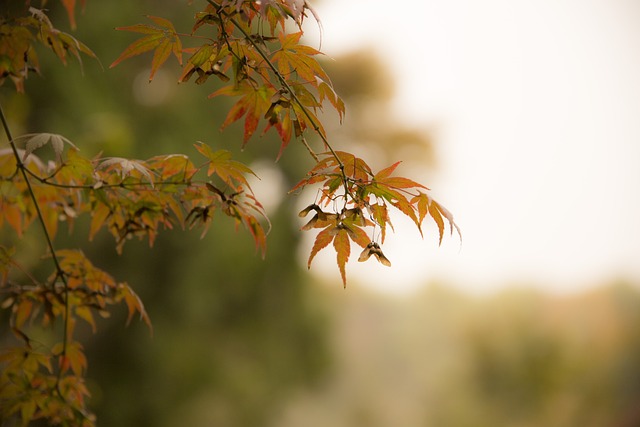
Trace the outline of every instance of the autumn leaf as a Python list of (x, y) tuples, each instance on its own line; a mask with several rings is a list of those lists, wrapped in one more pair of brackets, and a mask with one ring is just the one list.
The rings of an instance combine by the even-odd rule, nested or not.
[[(71, 29), (76, 29), (77, 25), (76, 23), (75, 14), (76, 0), (61, 0), (62, 3), (67, 12), (70, 23)], [(85, 4), (85, 0), (80, 0), (81, 8), (84, 9)]]
[(333, 232), (334, 226), (332, 225), (323, 230), (317, 235), (310, 253), (307, 264), (307, 267), (310, 268), (312, 261), (319, 251), (329, 245), (332, 241), (335, 235)]
[(136, 172), (145, 177), (152, 187), (153, 185), (153, 179), (151, 174), (152, 172), (142, 161), (122, 158), (120, 157), (110, 157), (102, 160), (95, 170), (116, 171), (122, 179), (135, 174), (132, 173)]
[(349, 236), (347, 231), (345, 227), (338, 227), (337, 232), (333, 241), (333, 245), (336, 252), (336, 258), (337, 262), (343, 282), (343, 285), (346, 289), (346, 270), (345, 265), (349, 258), (350, 254), (350, 249)]
[(309, 46), (300, 45), (299, 42), (302, 32), (287, 34), (281, 32), (279, 35), (281, 45), (281, 49), (273, 55), (272, 60), (276, 64), (281, 75), (288, 76), (294, 71), (298, 76), (308, 83), (312, 83), (314, 86), (318, 84), (316, 78), (317, 76), (323, 81), (329, 81), (329, 77), (317, 61), (311, 56), (320, 54), (321, 52)]
[(445, 225), (444, 219), (446, 219), (450, 226), (450, 234), (453, 234), (454, 227), (460, 237), (461, 239), (461, 233), (460, 229), (453, 219), (453, 215), (445, 208), (440, 204), (424, 193), (420, 193), (411, 200), (411, 204), (416, 205), (419, 217), (419, 221), (422, 222), (427, 215), (431, 216), (438, 228), (439, 236), (439, 245), (441, 245), (444, 233)]
[(172, 52), (182, 66), (182, 43), (172, 23), (166, 19), (154, 16), (146, 16), (160, 27), (141, 24), (131, 26), (115, 28), (116, 30), (140, 33), (147, 35), (129, 45), (121, 54), (110, 66), (111, 69), (124, 60), (147, 52), (153, 50), (155, 50), (151, 65), (151, 72), (148, 81), (152, 81), (155, 74), (159, 68), (169, 57)]
[(118, 289), (120, 297), (123, 298), (128, 310), (128, 315), (126, 323), (129, 325), (133, 317), (138, 312), (141, 320), (143, 320), (152, 333), (153, 330), (151, 322), (142, 302), (138, 295), (125, 283), (118, 284)]
[(338, 113), (340, 121), (342, 124), (346, 110), (344, 102), (336, 93), (331, 85), (324, 81), (320, 79), (319, 83), (317, 88), (319, 96), (319, 101), (321, 102), (326, 99), (329, 100), (330, 103)]
[(243, 148), (256, 130), (260, 120), (270, 108), (271, 104), (270, 100), (277, 91), (271, 86), (264, 85), (258, 88), (255, 88), (244, 80), (237, 88), (232, 85), (224, 87), (209, 95), (209, 99), (220, 95), (231, 96), (240, 96), (240, 98), (232, 107), (226, 117), (221, 127), (223, 129), (245, 116)]
[(70, 369), (76, 375), (81, 376), (87, 367), (87, 360), (83, 350), (82, 344), (76, 341), (65, 343), (59, 343), (53, 346), (52, 353), (59, 355), (59, 362), (62, 373), (64, 373)]
[(227, 150), (220, 150), (214, 151), (206, 144), (199, 142), (194, 145), (199, 152), (209, 160), (207, 176), (216, 175), (232, 188), (237, 189), (241, 185), (251, 189), (245, 175), (250, 174), (258, 177), (249, 167), (238, 161), (232, 160), (232, 154)]

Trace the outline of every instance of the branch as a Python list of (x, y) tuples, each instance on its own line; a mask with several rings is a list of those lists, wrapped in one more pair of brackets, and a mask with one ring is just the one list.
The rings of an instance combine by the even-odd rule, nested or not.
[[(29, 179), (28, 170), (21, 159), (14, 141), (1, 104), (0, 105), (0, 119), (16, 160), (17, 167), (20, 171), (26, 184), (30, 197), (34, 204), (35, 209), (44, 234), (45, 240), (55, 266), (56, 274), (62, 281), (64, 286), (65, 304), (63, 347), (62, 356), (66, 355), (68, 344), (68, 334), (70, 309), (69, 302), (69, 289), (64, 270), (62, 269), (53, 244), (51, 236), (46, 227), (45, 221), (38, 202)], [(59, 369), (56, 384), (56, 389), (61, 398), (66, 400), (59, 389), (59, 385), (63, 371)]]
[[(284, 77), (270, 60), (268, 56), (253, 39), (232, 16), (225, 11), (222, 6), (217, 4), (212, 0), (207, 0), (208, 3), (215, 8), (218, 15), (223, 15), (242, 33), (245, 38), (252, 46), (259, 55), (263, 58), (282, 86), (290, 95), (292, 100), (298, 105), (305, 115), (308, 120), (312, 123), (314, 131), (320, 138), (329, 150), (331, 154), (336, 160), (342, 173), (345, 195), (349, 195), (354, 199), (353, 195), (349, 192), (347, 185), (347, 177), (344, 171), (344, 165), (326, 137), (320, 132), (320, 128), (306, 107), (302, 103)], [(318, 157), (303, 138), (303, 143), (315, 160), (318, 161)], [(233, 52), (229, 45), (230, 52)]]

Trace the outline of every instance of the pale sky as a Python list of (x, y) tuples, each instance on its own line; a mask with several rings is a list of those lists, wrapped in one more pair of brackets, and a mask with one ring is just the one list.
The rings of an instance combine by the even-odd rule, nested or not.
[[(331, 56), (360, 47), (374, 47), (398, 78), (395, 102), (397, 117), (411, 124), (438, 125), (437, 146), (439, 174), (428, 183), (434, 197), (451, 210), (463, 232), (463, 244), (450, 237), (440, 249), (435, 236), (421, 240), (413, 228), (398, 227), (383, 249), (394, 265), (391, 269), (371, 263), (347, 265), (352, 281), (363, 280), (376, 289), (407, 292), (424, 283), (438, 279), (473, 292), (484, 293), (509, 284), (524, 284), (561, 292), (577, 290), (624, 277), (640, 283), (640, 53), (640, 2), (633, 0), (455, 0), (391, 2), (379, 0), (325, 0), (315, 6), (324, 24), (322, 50)], [(312, 269), (340, 285), (334, 255), (328, 248)], [(307, 34), (313, 42), (313, 23), (307, 22)]]

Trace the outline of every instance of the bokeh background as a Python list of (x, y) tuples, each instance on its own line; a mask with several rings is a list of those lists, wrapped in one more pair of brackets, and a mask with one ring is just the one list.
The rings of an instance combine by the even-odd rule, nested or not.
[[(438, 248), (436, 227), (427, 228), (424, 240), (399, 216), (384, 248), (394, 267), (351, 263), (349, 287), (344, 291), (331, 252), (321, 253), (309, 272), (305, 267), (312, 236), (302, 234), (296, 212), (315, 195), (287, 196), (286, 192), (311, 166), (302, 147), (292, 144), (277, 165), (278, 144), (266, 135), (239, 153), (239, 127), (218, 132), (229, 104), (205, 99), (217, 86), (177, 85), (178, 65), (168, 65), (148, 84), (148, 56), (107, 68), (135, 36), (112, 28), (142, 22), (147, 14), (163, 15), (187, 33), (198, 3), (141, 0), (136, 2), (88, 2), (76, 35), (98, 54), (106, 69), (91, 61), (61, 67), (49, 53), (42, 52), (43, 76), (28, 79), (27, 96), (17, 95), (6, 85), (0, 89), (0, 98), (15, 133), (50, 132), (66, 135), (86, 153), (144, 158), (160, 153), (193, 153), (192, 144), (199, 140), (235, 151), (262, 176), (254, 185), (273, 222), (266, 261), (255, 254), (250, 237), (219, 216), (204, 240), (192, 232), (163, 233), (152, 249), (132, 240), (119, 257), (106, 233), (88, 244), (81, 227), (58, 245), (81, 245), (98, 266), (129, 282), (140, 293), (155, 326), (152, 338), (142, 324), (124, 328), (125, 311), (101, 323), (98, 334), (86, 334), (92, 402), (101, 426), (362, 426), (640, 426), (640, 192), (640, 4), (632, 0), (556, 1), (468, 0), (405, 2), (323, 0), (314, 5), (322, 20), (322, 36), (312, 19), (307, 22), (307, 42), (326, 51), (325, 64), (347, 106), (346, 123), (341, 127), (330, 113), (325, 119), (334, 144), (366, 157), (376, 169), (403, 158), (402, 173), (430, 185), (433, 196), (452, 211), (463, 232), (462, 243), (454, 235)], [(38, 236), (26, 237), (23, 249), (35, 251)], [(65, 29), (63, 14), (55, 20)]]

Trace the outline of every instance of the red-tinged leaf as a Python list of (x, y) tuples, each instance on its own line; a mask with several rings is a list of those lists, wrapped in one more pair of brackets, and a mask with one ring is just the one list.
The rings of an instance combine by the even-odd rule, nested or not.
[(289, 189), (289, 194), (296, 192), (296, 191), (301, 189), (308, 185), (310, 185), (324, 181), (327, 177), (324, 175), (313, 175), (308, 178), (304, 179), (299, 182), (290, 190)]
[[(247, 114), (245, 121), (244, 129), (243, 146), (244, 147), (248, 141), (255, 132), (259, 124), (260, 116), (255, 114)], [(256, 111), (253, 109), (252, 113)]]
[(242, 96), (230, 110), (225, 119), (220, 129), (222, 129), (246, 115), (244, 128), (243, 147), (247, 143), (257, 128), (260, 118), (264, 116), (271, 106), (270, 100), (277, 91), (272, 86), (262, 86), (256, 89), (244, 80), (237, 88), (230, 86), (224, 87), (209, 95), (209, 99), (220, 95), (233, 96)]
[(296, 103), (293, 103), (292, 106), (294, 110), (295, 115), (298, 119), (300, 130), (302, 132), (309, 128), (312, 129), (321, 135), (326, 138), (326, 132), (320, 121), (314, 113), (307, 108), (304, 109)]
[[(70, 25), (72, 29), (76, 29), (75, 8), (76, 4), (76, 0), (61, 0), (62, 3), (67, 12), (69, 21), (70, 21)], [(80, 0), (80, 4), (84, 10), (85, 0)]]
[(313, 259), (317, 254), (321, 250), (328, 246), (334, 238), (335, 234), (334, 235), (333, 231), (335, 227), (333, 225), (328, 227), (323, 230), (317, 235), (308, 260), (307, 266), (310, 268)]
[(17, 233), (18, 237), (22, 237), (24, 231), (23, 226), (22, 212), (17, 204), (9, 203), (5, 200), (0, 199), (1, 202), (0, 206), (4, 215), (4, 218), (7, 222)]
[(92, 216), (90, 225), (89, 238), (90, 242), (96, 234), (103, 225), (111, 213), (111, 209), (106, 205), (102, 203), (97, 203), (97, 205), (92, 211)]
[(293, 127), (290, 115), (287, 111), (284, 116), (282, 120), (275, 125), (276, 128), (282, 142), (279, 151), (276, 161), (279, 160), (284, 151), (288, 145), (291, 139)]
[(337, 254), (337, 263), (339, 268), (343, 283), (343, 284), (346, 289), (346, 262), (349, 260), (350, 252), (349, 234), (346, 228), (342, 227), (335, 236), (333, 243), (334, 248)]
[(42, 221), (44, 222), (46, 228), (49, 235), (52, 239), (56, 236), (58, 228), (59, 214), (57, 209), (52, 209), (50, 205), (45, 206), (41, 206)]
[(259, 250), (263, 259), (265, 258), (266, 254), (266, 234), (263, 227), (255, 217), (244, 215), (243, 218), (243, 222), (251, 234), (254, 240), (256, 248), (256, 251)]

